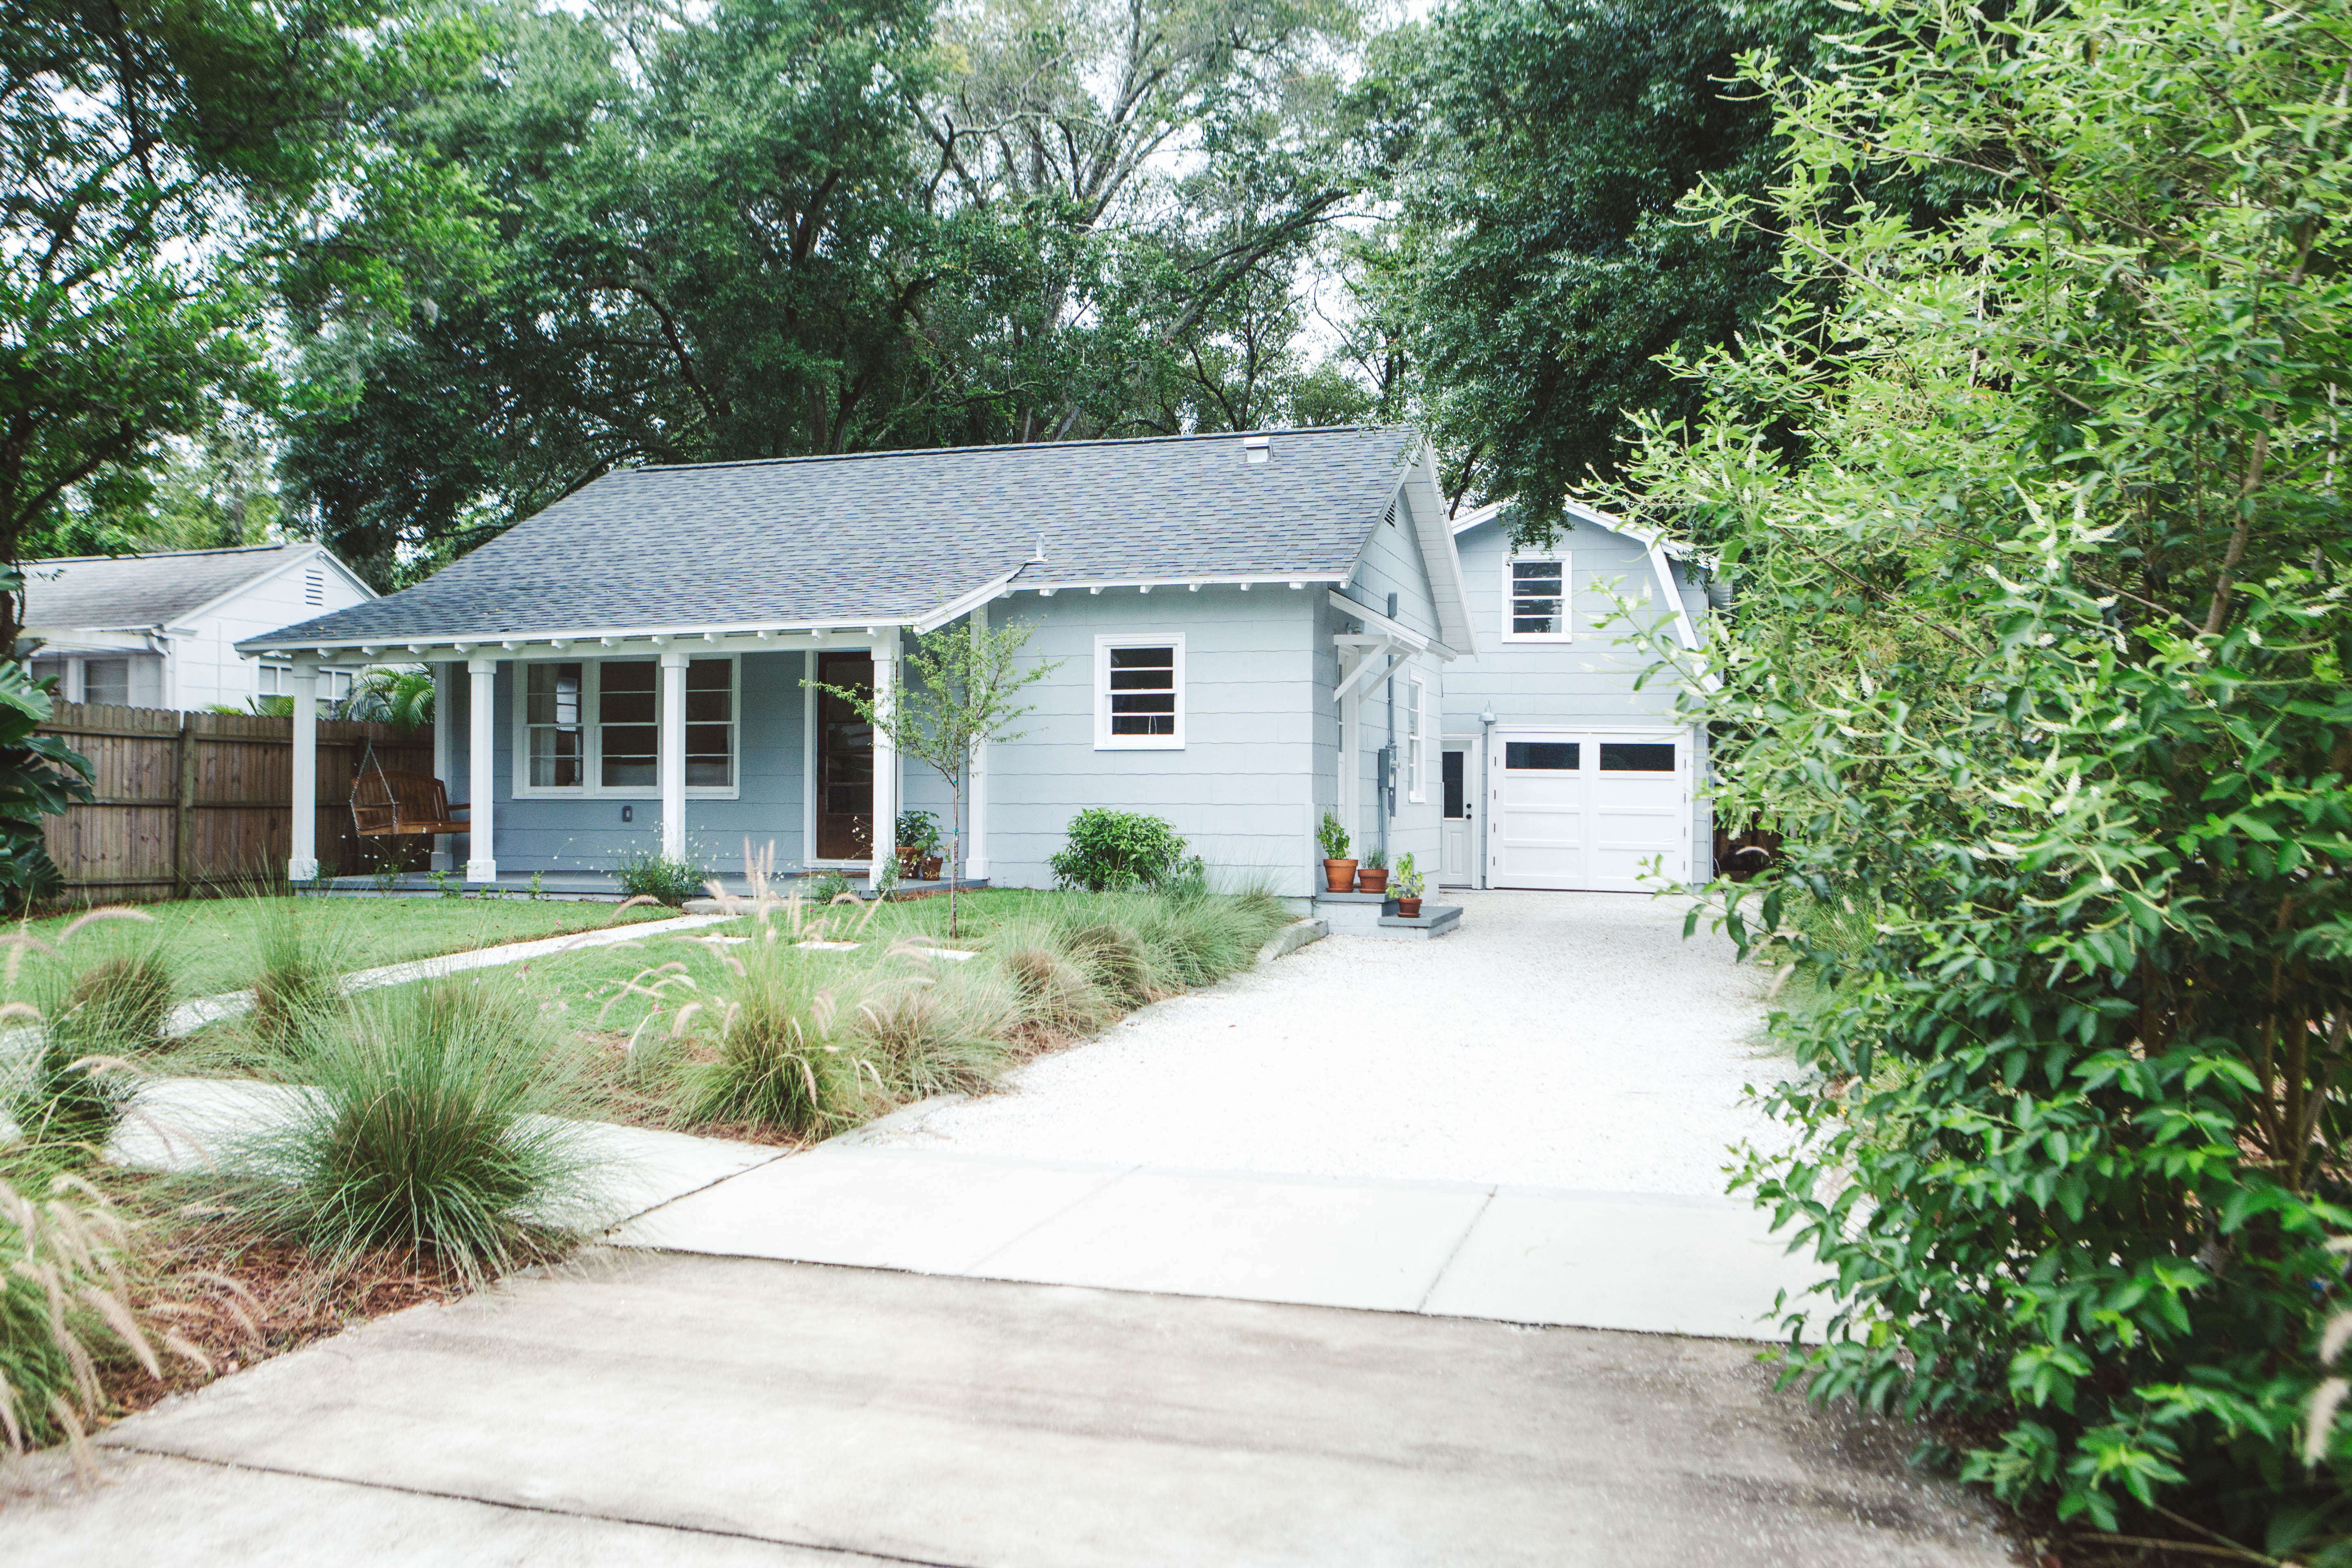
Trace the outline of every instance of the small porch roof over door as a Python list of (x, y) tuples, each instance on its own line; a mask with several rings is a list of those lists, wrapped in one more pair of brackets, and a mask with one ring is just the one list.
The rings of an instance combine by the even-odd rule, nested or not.
[(422, 657), (556, 651), (636, 638), (772, 646), (779, 635), (933, 628), (1006, 589), (1182, 583), (1343, 582), (1397, 492), (1418, 469), (1419, 442), (1403, 428), (1345, 428), (935, 450), (626, 469), (599, 479), (407, 591), (240, 643), (241, 651)]

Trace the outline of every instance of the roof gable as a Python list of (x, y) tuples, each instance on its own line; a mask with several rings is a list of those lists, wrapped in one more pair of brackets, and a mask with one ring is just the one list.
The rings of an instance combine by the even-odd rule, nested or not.
[(371, 598), (374, 593), (320, 543), (301, 542), (123, 556), (65, 558), (25, 563), (26, 626), (33, 629), (137, 630), (170, 626), (304, 560), (322, 558)]
[(1006, 580), (1024, 587), (1224, 578), (1339, 578), (1346, 574), (1418, 449), (1408, 430), (1340, 428), (1270, 433), (1264, 461), (1251, 461), (1241, 435), (963, 448), (620, 470), (593, 481), (409, 590), (290, 627), (245, 646), (697, 632), (831, 625), (931, 623), (942, 608)]

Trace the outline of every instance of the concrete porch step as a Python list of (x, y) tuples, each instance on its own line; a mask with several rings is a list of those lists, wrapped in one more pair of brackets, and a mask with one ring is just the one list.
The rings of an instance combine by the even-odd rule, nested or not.
[(1463, 911), (1462, 906), (1444, 906), (1423, 903), (1422, 915), (1408, 918), (1400, 914), (1386, 914), (1381, 917), (1373, 934), (1390, 940), (1432, 940), (1450, 933), (1460, 926)]

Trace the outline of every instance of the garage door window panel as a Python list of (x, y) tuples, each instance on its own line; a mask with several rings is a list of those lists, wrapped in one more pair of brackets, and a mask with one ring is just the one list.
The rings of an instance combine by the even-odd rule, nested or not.
[(1506, 743), (1506, 769), (1516, 772), (1577, 772), (1580, 770), (1580, 742), (1525, 742), (1512, 741)]
[(1599, 766), (1601, 773), (1671, 773), (1676, 770), (1675, 747), (1672, 742), (1604, 742), (1599, 745)]

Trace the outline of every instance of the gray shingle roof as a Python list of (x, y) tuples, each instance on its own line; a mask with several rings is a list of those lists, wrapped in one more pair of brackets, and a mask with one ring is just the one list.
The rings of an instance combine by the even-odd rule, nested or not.
[[(1015, 569), (1024, 585), (1205, 577), (1344, 575), (1383, 512), (1415, 448), (1411, 432), (1394, 427), (1273, 432), (1267, 462), (1248, 464), (1240, 435), (931, 450), (623, 470), (600, 478), (411, 589), (248, 641), (247, 647), (298, 642), (402, 641), (615, 631), (681, 631), (917, 619)], [(1043, 542), (1046, 561), (1024, 566)]]
[(110, 557), (65, 558), (25, 563), (27, 627), (35, 629), (141, 629), (165, 626), (317, 547), (299, 543)]

